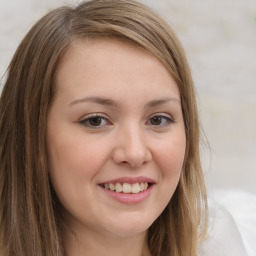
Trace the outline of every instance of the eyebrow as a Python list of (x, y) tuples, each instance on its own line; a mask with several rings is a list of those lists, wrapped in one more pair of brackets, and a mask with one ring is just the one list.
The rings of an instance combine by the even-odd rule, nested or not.
[(118, 104), (114, 101), (110, 99), (106, 98), (98, 97), (84, 97), (86, 98), (82, 98), (74, 101), (69, 104), (71, 106), (76, 104), (79, 103), (91, 102), (96, 103), (102, 105), (104, 105), (114, 107), (118, 107)]
[(149, 102), (145, 105), (145, 108), (150, 108), (165, 104), (169, 102), (174, 102), (178, 104), (180, 104), (180, 100), (177, 98), (173, 97), (170, 97), (166, 98), (157, 100), (153, 100)]
[[(119, 104), (116, 102), (110, 99), (101, 97), (87, 97), (79, 99), (78, 99), (70, 103), (69, 105), (72, 106), (79, 103), (84, 103), (89, 102), (96, 103), (102, 105), (113, 107), (119, 107)], [(180, 104), (180, 100), (177, 98), (173, 97), (169, 97), (167, 98), (160, 99), (156, 100), (153, 100), (149, 102), (145, 105), (145, 108), (150, 108), (165, 104), (169, 102), (174, 102)]]

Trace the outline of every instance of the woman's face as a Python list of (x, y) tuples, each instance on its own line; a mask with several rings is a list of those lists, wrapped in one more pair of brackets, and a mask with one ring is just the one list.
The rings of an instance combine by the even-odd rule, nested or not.
[(115, 235), (125, 237), (143, 233), (162, 212), (170, 200), (175, 190), (179, 180), (184, 158), (186, 141), (179, 91), (175, 82), (162, 64), (153, 56), (144, 50), (130, 44), (112, 39), (96, 39), (89, 41), (75, 41), (62, 60), (56, 77), (56, 94), (49, 112), (47, 127), (47, 140), (51, 180), (56, 193), (65, 211), (67, 225), (74, 229)]

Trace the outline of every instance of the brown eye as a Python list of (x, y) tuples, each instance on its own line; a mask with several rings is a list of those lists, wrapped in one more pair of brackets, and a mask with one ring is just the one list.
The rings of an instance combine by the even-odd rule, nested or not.
[(102, 122), (102, 118), (100, 117), (91, 117), (93, 118), (89, 118), (88, 121), (91, 126), (100, 126)]
[(148, 120), (147, 124), (155, 126), (161, 127), (165, 126), (174, 122), (171, 118), (164, 115), (156, 115), (149, 119), (149, 122)]
[(154, 116), (156, 117), (151, 118), (151, 124), (154, 125), (160, 125), (162, 122), (162, 117), (158, 116)]
[(82, 125), (86, 127), (93, 128), (100, 128), (109, 124), (108, 120), (105, 117), (97, 115), (92, 115), (94, 116), (90, 116), (78, 122)]

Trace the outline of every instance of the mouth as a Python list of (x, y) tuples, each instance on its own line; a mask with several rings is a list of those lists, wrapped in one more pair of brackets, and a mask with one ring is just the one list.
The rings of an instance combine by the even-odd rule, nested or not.
[(98, 184), (102, 191), (106, 193), (108, 197), (113, 199), (124, 204), (135, 204), (140, 203), (147, 199), (151, 194), (155, 184), (157, 183), (154, 180), (147, 177), (141, 177), (143, 176), (139, 177), (124, 177), (102, 182), (102, 183)]
[(148, 182), (127, 183), (115, 182), (117, 183), (107, 183), (99, 184), (99, 185), (107, 190), (108, 190), (119, 193), (130, 194), (137, 194), (141, 192), (145, 191), (151, 187), (152, 185), (152, 183)]

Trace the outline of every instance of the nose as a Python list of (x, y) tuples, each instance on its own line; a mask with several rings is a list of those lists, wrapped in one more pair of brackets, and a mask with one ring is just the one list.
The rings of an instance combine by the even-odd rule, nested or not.
[(112, 156), (115, 163), (132, 167), (132, 168), (139, 167), (144, 164), (148, 162), (152, 159), (152, 155), (147, 143), (144, 132), (138, 127), (131, 126), (119, 131), (119, 135), (117, 136), (115, 141), (115, 145)]

